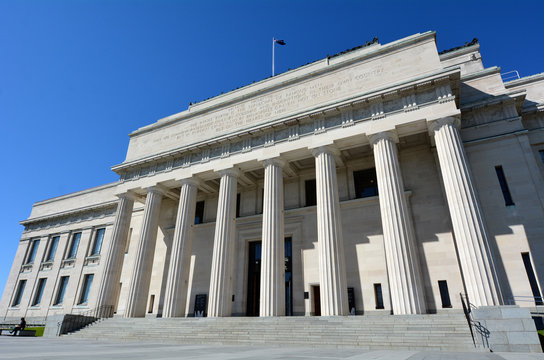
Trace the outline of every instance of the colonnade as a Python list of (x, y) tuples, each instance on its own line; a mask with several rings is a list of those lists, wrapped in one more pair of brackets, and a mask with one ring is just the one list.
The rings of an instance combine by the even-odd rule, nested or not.
[[(429, 133), (434, 137), (464, 283), (471, 302), (477, 306), (500, 305), (500, 294), (489, 246), (489, 238), (459, 132), (457, 118), (443, 118), (429, 123)], [(374, 152), (388, 277), (393, 314), (417, 314), (426, 312), (417, 243), (410, 212), (406, 200), (397, 149), (398, 138), (394, 130), (368, 136)], [(321, 314), (326, 317), (349, 314), (347, 295), (346, 275), (334, 148), (324, 146), (314, 149), (317, 197), (317, 223)], [(283, 169), (285, 162), (279, 158), (264, 160), (264, 197), (263, 202), (260, 316), (281, 316), (285, 314), (284, 259)], [(236, 199), (238, 171), (232, 169), (221, 172), (208, 304), (208, 316), (215, 317), (230, 316), (232, 312), (232, 292), (234, 272)], [(165, 294), (163, 317), (185, 316), (190, 256), (198, 180), (191, 178), (180, 181), (181, 190)], [(143, 223), (131, 279), (125, 317), (144, 317), (156, 238), (159, 212), (163, 191), (160, 187), (150, 187), (147, 192)], [(118, 260), (125, 248), (133, 202), (130, 196), (125, 195), (120, 197), (110, 248), (106, 255), (104, 274), (99, 292), (98, 305), (111, 305), (120, 277), (122, 263)]]

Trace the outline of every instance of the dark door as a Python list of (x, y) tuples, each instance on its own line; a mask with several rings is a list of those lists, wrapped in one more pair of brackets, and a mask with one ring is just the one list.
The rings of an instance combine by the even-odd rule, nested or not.
[(314, 285), (316, 286), (312, 286), (312, 296), (313, 300), (314, 316), (321, 316), (320, 301), (320, 289), (319, 285)]
[(292, 277), (292, 244), (291, 237), (287, 237), (285, 240), (285, 307), (286, 305), (285, 312), (285, 316), (292, 316), (293, 312), (292, 293), (293, 293), (292, 286), (293, 282)]
[(260, 288), (261, 255), (261, 241), (249, 242), (248, 263), (248, 280), (247, 303), (246, 316), (259, 316)]

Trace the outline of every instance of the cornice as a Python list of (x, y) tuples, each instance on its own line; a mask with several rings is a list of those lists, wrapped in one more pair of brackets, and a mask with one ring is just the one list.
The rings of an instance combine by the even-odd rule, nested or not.
[(496, 74), (500, 74), (501, 68), (499, 67), (494, 66), (494, 67), (487, 68), (480, 71), (471, 73), (464, 75), (461, 77), (461, 81), (468, 81), (473, 80), (477, 78), (484, 77)]
[(178, 157), (185, 153), (198, 150), (208, 146), (215, 146), (221, 143), (227, 142), (232, 139), (238, 140), (240, 137), (257, 133), (283, 125), (289, 125), (304, 119), (322, 117), (327, 113), (341, 109), (357, 106), (363, 103), (371, 104), (386, 98), (396, 96), (402, 98), (406, 93), (415, 91), (421, 87), (428, 86), (434, 86), (443, 83), (454, 82), (458, 82), (460, 78), (460, 67), (454, 67), (437, 71), (391, 85), (354, 96), (324, 104), (314, 108), (305, 110), (270, 122), (263, 123), (259, 125), (229, 133), (219, 137), (183, 146), (147, 157), (112, 166), (112, 170), (120, 174), (128, 169), (146, 166), (159, 161), (171, 161), (174, 157)]
[(447, 60), (453, 58), (474, 52), (478, 52), (480, 47), (481, 46), (477, 43), (475, 44), (470, 46), (464, 47), (462, 47), (456, 50), (449, 51), (445, 53), (439, 55), (441, 61)]
[(536, 74), (518, 79), (513, 80), (505, 82), (504, 84), (506, 88), (516, 87), (518, 86), (525, 85), (531, 83), (540, 81), (544, 81), (544, 72), (542, 73)]

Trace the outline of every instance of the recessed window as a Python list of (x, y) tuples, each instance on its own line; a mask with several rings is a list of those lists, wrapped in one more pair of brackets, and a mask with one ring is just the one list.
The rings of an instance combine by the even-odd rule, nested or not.
[(376, 309), (384, 309), (383, 297), (381, 283), (375, 283), (374, 285), (375, 299)]
[(199, 201), (196, 203), (195, 218), (195, 224), (199, 224), (203, 223), (204, 211), (205, 201)]
[(40, 278), (37, 286), (35, 295), (33, 300), (31, 306), (38, 306), (41, 302), (41, 301), (46, 283), (47, 279), (45, 278)]
[(45, 261), (53, 261), (58, 245), (60, 237), (58, 236), (54, 236), (51, 240), (51, 241), (46, 259)]
[(306, 180), (305, 183), (305, 206), (313, 206), (317, 204), (316, 187), (316, 179), (312, 179), (310, 180)]
[(33, 263), (39, 246), (40, 240), (38, 239), (32, 241), (31, 246), (29, 253), (28, 258), (26, 263), (29, 264), (29, 263)]
[(506, 206), (510, 206), (514, 205), (514, 203), (508, 186), (504, 172), (502, 166), (496, 166), (495, 168), (499, 183), (502, 191)]
[(355, 191), (356, 198), (362, 198), (376, 196), (378, 195), (378, 190), (376, 174), (375, 168), (370, 168), (372, 169), (361, 170), (353, 172)]
[(55, 300), (54, 305), (61, 305), (63, 302), (64, 297), (68, 283), (69, 277), (67, 276), (62, 276), (60, 279), (59, 285), (57, 293)]
[(83, 305), (88, 303), (88, 299), (89, 297), (90, 291), (94, 277), (94, 274), (86, 274), (84, 277), (83, 285), (78, 303), (78, 305)]
[(236, 218), (240, 217), (240, 210), (241, 198), (241, 194), (239, 193), (237, 193), (236, 204)]
[(20, 303), (23, 295), (27, 280), (20, 280), (18, 284), (15, 296), (12, 303), (12, 306), (18, 306)]
[(541, 158), (542, 163), (544, 163), (544, 150), (539, 150), (540, 160)]
[(543, 299), (537, 282), (532, 263), (531, 259), (530, 254), (526, 252), (527, 253), (521, 253), (522, 258), (526, 271), (533, 295), (535, 301), (535, 305), (544, 305)]
[(81, 232), (77, 232), (79, 233), (74, 233), (72, 236), (72, 240), (71, 240), (67, 258), (70, 259), (72, 259), (76, 257), (78, 248), (80, 242), (81, 236)]
[(104, 227), (96, 230), (91, 255), (97, 255), (100, 253), (103, 240), (105, 231)]
[(450, 308), (452, 307), (448, 288), (447, 281), (445, 280), (440, 280), (442, 281), (438, 281), (439, 288), (441, 299), (442, 304), (442, 308)]

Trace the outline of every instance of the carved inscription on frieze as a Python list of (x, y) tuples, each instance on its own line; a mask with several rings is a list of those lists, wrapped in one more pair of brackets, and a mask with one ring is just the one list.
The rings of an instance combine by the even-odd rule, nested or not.
[[(370, 69), (366, 66), (351, 69), (305, 81), (296, 85), (269, 93), (240, 102), (234, 105), (211, 112), (202, 114), (173, 125), (142, 137), (130, 140), (146, 144), (149, 138), (153, 144), (155, 150), (163, 150), (212, 138), (221, 135), (286, 116), (302, 110), (343, 98), (352, 94), (361, 93), (362, 89), (371, 89), (385, 75), (383, 65), (376, 65)], [(135, 158), (144, 154), (133, 153), (128, 156)], [(145, 151), (146, 145), (138, 150)]]

